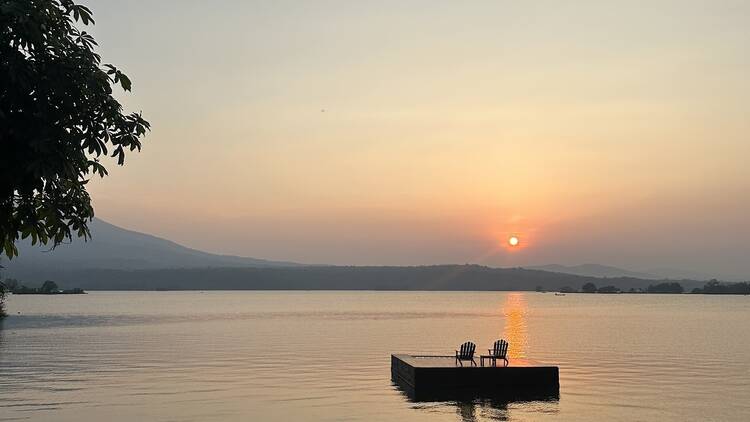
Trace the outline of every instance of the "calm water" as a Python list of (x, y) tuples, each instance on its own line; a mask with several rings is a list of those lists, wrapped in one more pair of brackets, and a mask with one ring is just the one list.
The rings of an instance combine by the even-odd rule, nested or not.
[[(598, 421), (603, 420), (750, 420), (750, 297), (728, 297), (656, 295), (568, 295), (561, 298), (550, 293), (442, 292), (97, 292), (80, 296), (10, 296), (9, 309), (13, 315), (0, 328), (0, 420), (67, 421), (105, 421), (391, 420), (413, 421), (552, 420)], [(390, 356), (392, 352), (451, 353), (456, 345), (471, 338), (483, 349), (501, 336), (511, 341), (511, 354), (561, 366), (561, 397), (556, 401), (502, 403), (495, 401), (412, 403), (390, 382)]]

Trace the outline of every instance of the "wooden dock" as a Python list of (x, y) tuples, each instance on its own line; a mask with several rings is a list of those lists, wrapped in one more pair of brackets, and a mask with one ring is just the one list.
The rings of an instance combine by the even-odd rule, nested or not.
[(559, 398), (559, 368), (555, 366), (544, 366), (528, 360), (511, 360), (509, 367), (473, 366), (464, 362), (463, 366), (456, 364), (453, 356), (426, 356), (402, 354), (393, 354), (391, 358), (391, 368), (392, 380), (412, 399), (417, 401), (446, 400), (479, 396), (506, 398), (510, 400), (543, 400)]

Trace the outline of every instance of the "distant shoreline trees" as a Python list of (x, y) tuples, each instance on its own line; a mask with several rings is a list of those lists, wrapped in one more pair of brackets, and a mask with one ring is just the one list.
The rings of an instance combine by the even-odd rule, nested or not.
[[(659, 294), (681, 294), (686, 292), (681, 284), (677, 282), (663, 282), (649, 285), (645, 290), (639, 289), (631, 289), (625, 292), (614, 286), (606, 286), (598, 288), (594, 283), (588, 282), (581, 287), (581, 292), (586, 293), (636, 293)], [(714, 279), (706, 283), (703, 288), (696, 288), (691, 291), (692, 294), (701, 294), (750, 295), (750, 282), (738, 282), (734, 283), (720, 282)]]
[(621, 293), (620, 289), (614, 286), (610, 285), (606, 286), (604, 286), (597, 289), (597, 293), (606, 293), (604, 294)]
[(728, 283), (723, 283), (714, 279), (706, 283), (703, 288), (694, 288), (691, 293), (696, 294), (725, 294), (746, 295), (750, 294), (750, 282)]
[(5, 293), (11, 293), (20, 295), (27, 294), (42, 294), (46, 295), (63, 294), (85, 294), (86, 292), (80, 288), (61, 290), (57, 284), (57, 283), (51, 280), (47, 280), (39, 287), (29, 287), (22, 284), (16, 279), (8, 278), (0, 283), (4, 288)]
[(581, 287), (581, 291), (584, 293), (595, 293), (597, 290), (595, 283), (589, 282), (587, 283), (586, 283)]
[(648, 293), (665, 293), (680, 294), (684, 292), (684, 288), (677, 282), (666, 282), (653, 285), (649, 285), (646, 291)]
[(0, 281), (0, 320), (7, 316), (5, 309), (5, 304), (6, 288), (4, 284)]
[[(5, 309), (5, 300), (7, 292), (9, 291), (6, 284), (3, 281), (1, 277), (0, 279), (0, 320), (1, 320), (6, 316), (7, 316)], [(3, 268), (1, 264), (0, 268)]]
[(632, 288), (628, 291), (624, 291), (617, 287), (612, 285), (603, 286), (598, 288), (594, 283), (588, 282), (581, 287), (581, 292), (586, 293), (601, 293), (605, 294), (622, 293), (640, 293), (663, 294), (679, 294), (684, 293), (684, 289), (680, 283), (676, 282), (664, 282), (650, 285), (645, 290), (638, 288), (639, 289)]

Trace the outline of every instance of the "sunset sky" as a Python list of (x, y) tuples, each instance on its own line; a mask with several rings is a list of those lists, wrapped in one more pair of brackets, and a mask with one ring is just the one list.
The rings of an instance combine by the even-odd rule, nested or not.
[[(479, 263), (496, 266), (597, 263), (643, 270), (665, 266), (726, 275), (750, 275), (750, 76), (750, 1), (559, 2), (351, 1), (135, 1), (89, 0), (97, 24), (93, 30), (105, 61), (121, 67), (133, 79), (134, 93), (120, 96), (129, 110), (142, 110), (153, 127), (141, 154), (131, 154), (123, 168), (110, 164), (111, 176), (91, 186), (97, 216), (120, 226), (157, 235), (206, 251), (312, 263), (351, 264)], [(516, 248), (506, 246), (510, 235), (520, 238)]]

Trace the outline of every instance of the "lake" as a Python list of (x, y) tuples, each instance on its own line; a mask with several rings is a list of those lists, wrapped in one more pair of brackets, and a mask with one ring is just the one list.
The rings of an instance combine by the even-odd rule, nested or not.
[[(249, 420), (426, 421), (652, 420), (667, 421), (703, 420), (750, 421), (750, 297), (686, 295), (598, 295), (519, 292), (321, 292), (222, 291), (218, 292), (93, 292), (87, 295), (45, 296), (9, 296), (9, 316), (0, 327), (0, 421), (245, 421)], [(508, 402), (481, 399), (456, 402), (411, 402), (390, 380), (390, 353), (451, 354), (460, 343), (472, 339), (482, 351), (499, 338), (509, 339), (511, 356), (560, 365), (560, 399), (544, 401)]]

